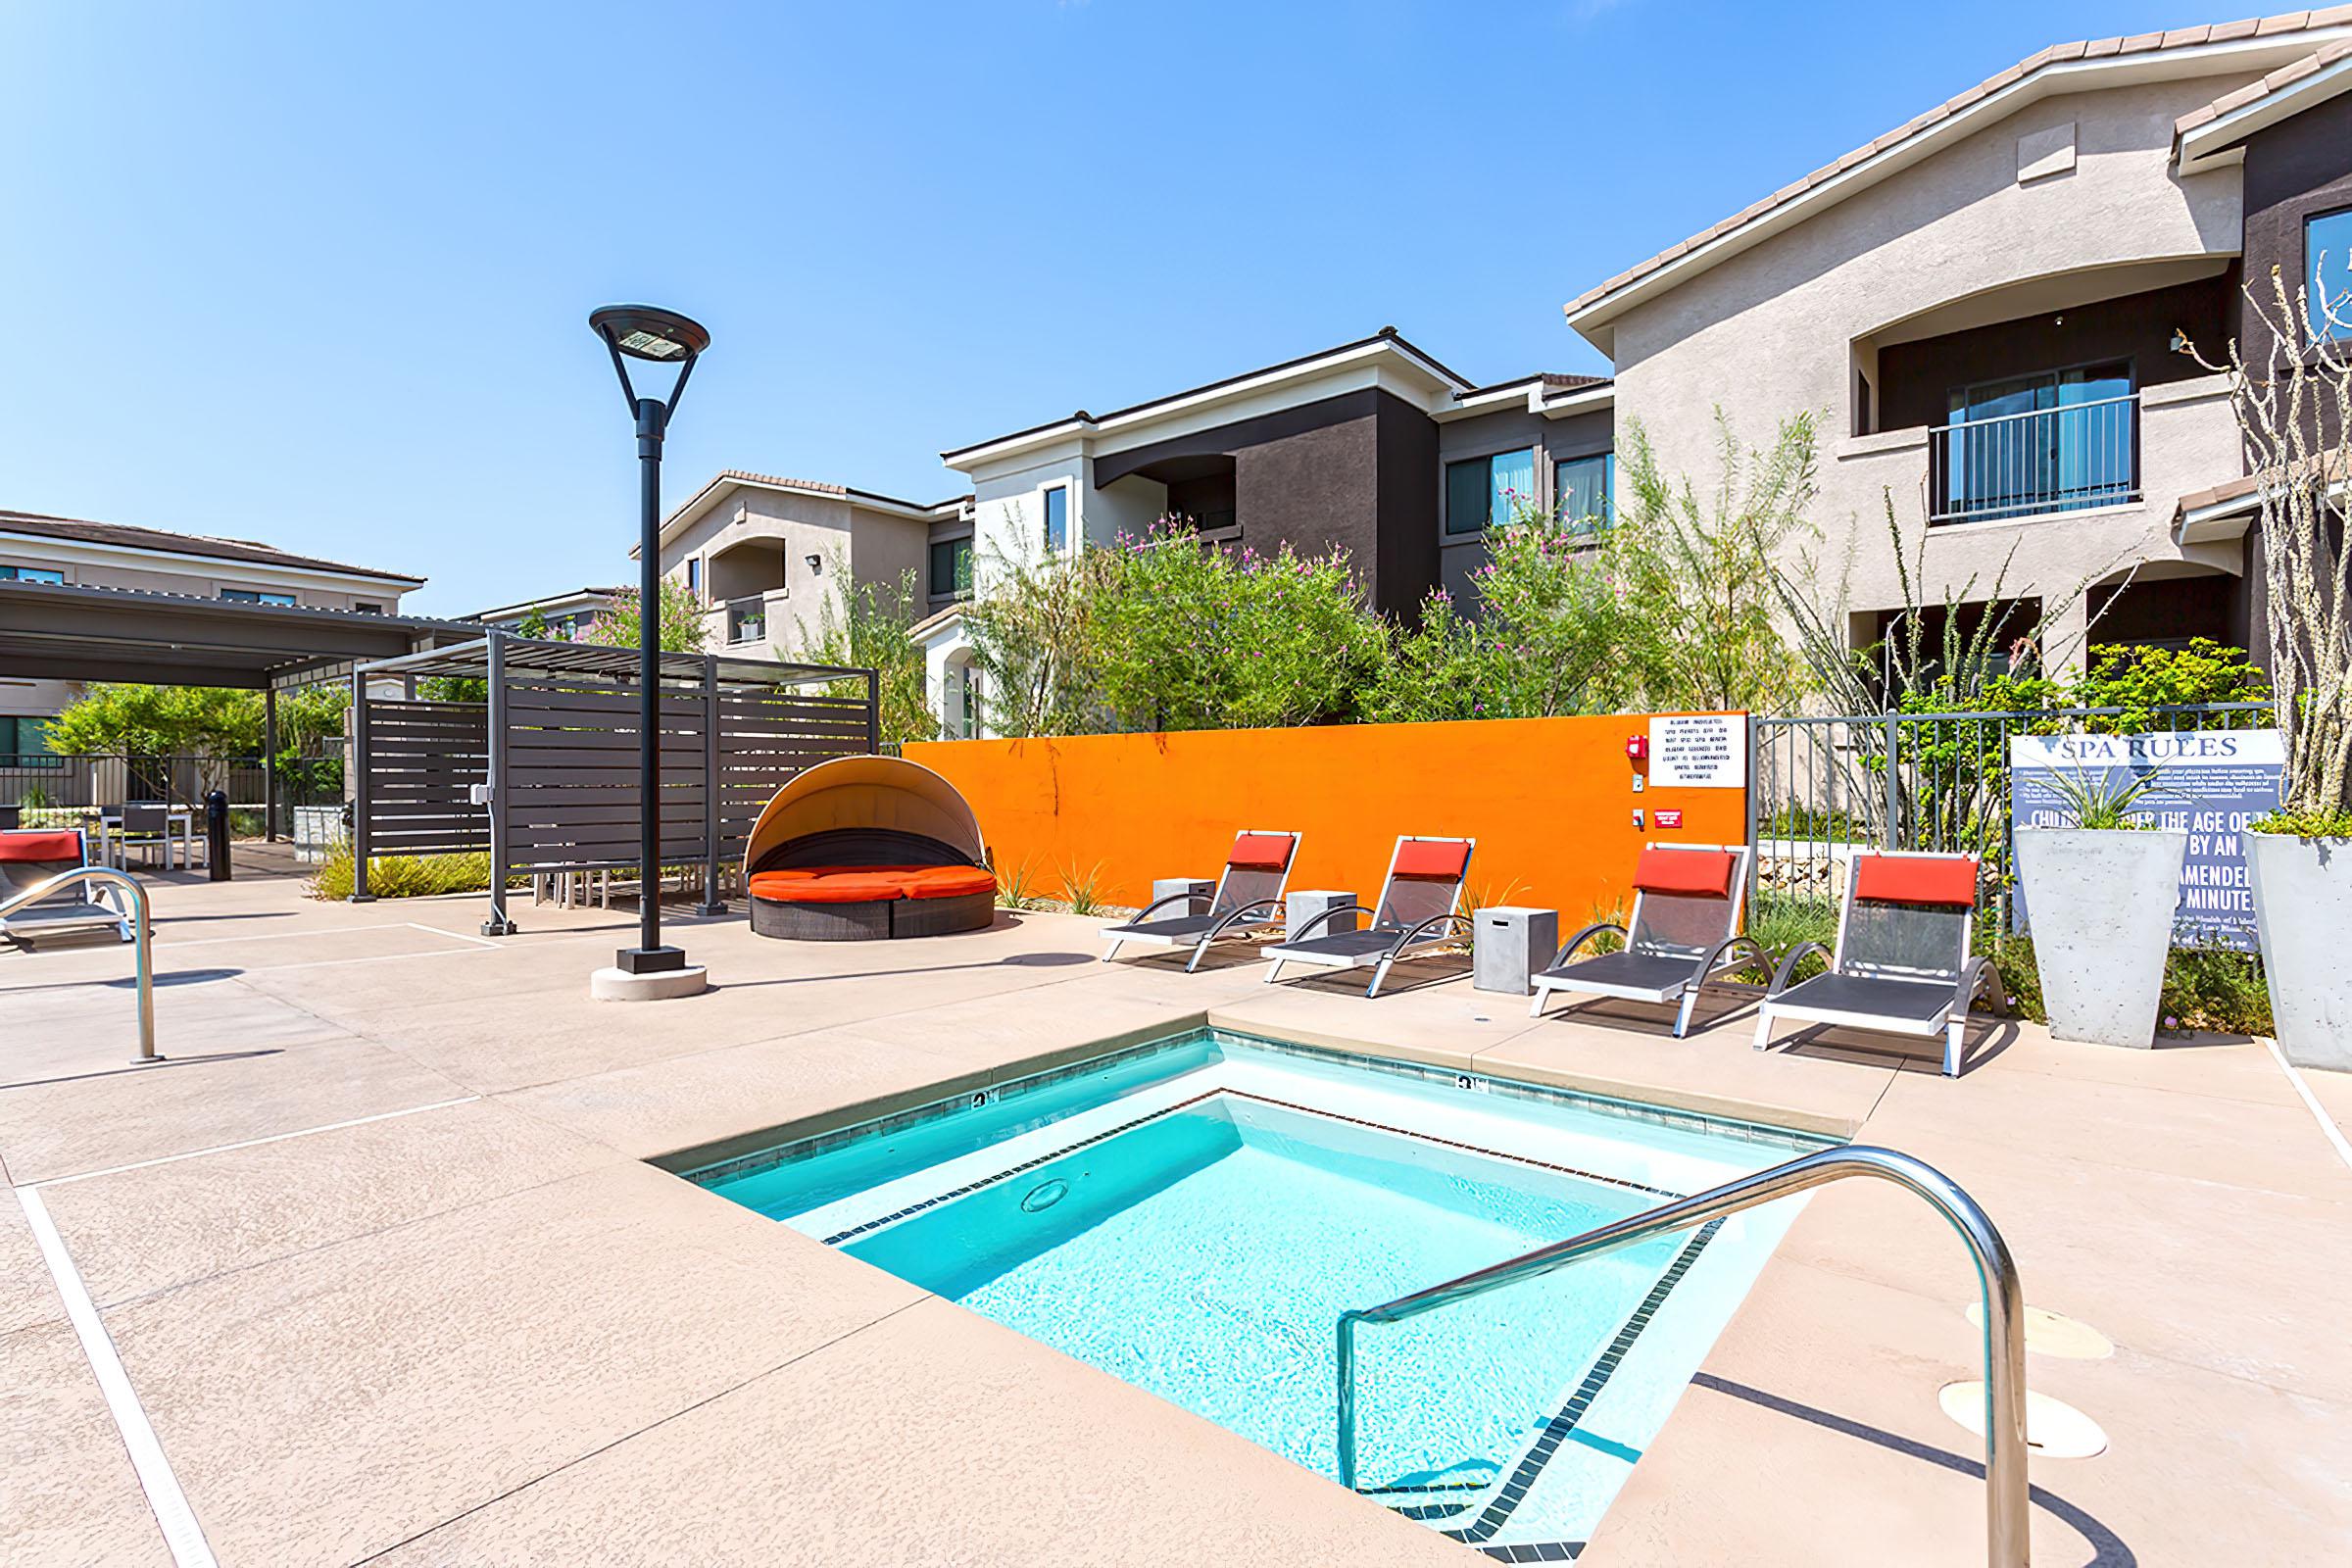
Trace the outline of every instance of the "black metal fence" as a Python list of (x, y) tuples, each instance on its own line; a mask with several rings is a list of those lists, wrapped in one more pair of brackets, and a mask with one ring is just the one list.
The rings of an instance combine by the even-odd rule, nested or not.
[[(195, 806), (214, 788), (226, 792), (232, 808), (262, 808), (269, 779), (259, 758), (225, 759), (208, 757), (36, 753), (0, 755), (0, 806), (18, 806), (28, 820), (38, 820), (45, 811), (70, 814), (140, 801)], [(331, 750), (278, 767), (280, 806), (331, 804), (343, 799), (342, 765), (339, 751)]]

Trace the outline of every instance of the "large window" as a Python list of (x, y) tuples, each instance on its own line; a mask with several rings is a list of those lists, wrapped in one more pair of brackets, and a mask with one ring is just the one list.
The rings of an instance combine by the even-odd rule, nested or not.
[(686, 562), (686, 585), (689, 593), (698, 603), (702, 601), (703, 585), (703, 563), (701, 557), (689, 557)]
[(1446, 472), (1446, 534), (1454, 536), (1474, 534), (1487, 527), (1510, 522), (1516, 506), (1537, 503), (1535, 453), (1532, 448), (1448, 464)]
[(929, 551), (928, 595), (934, 598), (968, 597), (972, 584), (973, 538), (964, 538), (932, 541)]
[(2000, 519), (2122, 503), (2136, 497), (2137, 409), (2132, 369), (2129, 362), (2111, 362), (1955, 387), (1947, 396), (1947, 425), (1932, 431), (1933, 521), (1943, 522)]
[(291, 593), (238, 589), (223, 589), (219, 596), (223, 601), (248, 604), (293, 607), (297, 604), (296, 596)]
[(1069, 490), (1067, 486), (1055, 486), (1043, 492), (1045, 518), (1044, 543), (1049, 554), (1059, 555), (1067, 551), (1069, 530), (1068, 523)]
[(1571, 530), (1606, 525), (1613, 519), (1613, 456), (1607, 453), (1560, 461), (1555, 466), (1554, 478), (1555, 515)]
[(50, 755), (47, 737), (47, 719), (39, 717), (0, 715), (0, 767), (61, 767), (64, 760)]
[(2352, 208), (2307, 218), (2305, 225), (2305, 257), (2308, 327), (2314, 339), (2352, 337)]
[(65, 579), (61, 570), (0, 564), (0, 581), (20, 581), (62, 585)]

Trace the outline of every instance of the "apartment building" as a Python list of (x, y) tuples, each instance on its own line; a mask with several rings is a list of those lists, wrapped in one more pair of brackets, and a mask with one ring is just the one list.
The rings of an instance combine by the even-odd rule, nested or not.
[(575, 641), (613, 602), (615, 597), (626, 590), (616, 586), (572, 589), (481, 611), (466, 618), (503, 631), (514, 632), (535, 616), (548, 638)]
[(917, 503), (834, 484), (726, 469), (667, 516), (660, 533), (661, 571), (688, 588), (706, 614), (707, 648), (790, 661), (809, 656), (828, 610), (842, 613), (846, 586), (869, 581), (894, 585), (911, 569), (929, 600), (943, 607), (956, 598), (956, 542), (972, 538), (968, 500)]
[[(425, 579), (295, 554), (265, 543), (22, 512), (0, 511), (0, 581), (109, 588), (199, 599), (397, 616), (402, 597), (421, 587)], [(70, 680), (0, 678), (0, 766), (19, 756), (40, 756), (46, 722), (77, 696), (83, 683)]]
[[(1494, 384), (1475, 383), (1386, 326), (1372, 336), (1096, 416), (1080, 410), (1069, 416), (943, 453), (943, 461), (969, 479), (970, 580), (985, 594), (991, 573), (1013, 564), (1068, 557), (1145, 532), (1162, 516), (1183, 515), (1211, 543), (1271, 553), (1286, 545), (1309, 555), (1344, 549), (1374, 607), (1407, 620), (1439, 584), (1462, 594), (1485, 558), (1484, 530), (1508, 518), (1518, 501), (1579, 516), (1607, 514), (1613, 479), (1611, 389), (1605, 378), (1538, 374)], [(980, 708), (960, 611), (951, 602), (918, 625), (934, 703), (950, 735), (977, 733)]]
[(1850, 636), (1866, 646), (1903, 604), (1884, 520), (1889, 500), (1907, 552), (1924, 552), (1923, 599), (1988, 594), (2005, 569), (2008, 596), (2056, 604), (2086, 581), (2089, 595), (2058, 617), (2050, 651), (2079, 665), (2087, 642), (2178, 643), (2197, 634), (2261, 650), (2267, 643), (2253, 499), (2226, 383), (2183, 349), (2221, 363), (2230, 340), (2255, 337), (2241, 287), (2309, 281), (2325, 254), (2330, 293), (2352, 285), (2352, 7), (2060, 46), (2044, 50), (1581, 295), (1566, 306), (1568, 324), (1614, 362), (1618, 419), (1641, 419), (1670, 469), (1709, 474), (1717, 405), (1745, 442), (1763, 443), (1783, 416), (1810, 408), (1827, 417), (1817, 556), (1833, 578), (1850, 568)]

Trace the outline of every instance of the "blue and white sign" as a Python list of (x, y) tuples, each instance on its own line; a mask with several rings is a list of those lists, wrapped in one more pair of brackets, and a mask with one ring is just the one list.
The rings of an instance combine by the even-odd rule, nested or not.
[[(2155, 782), (2130, 814), (2144, 825), (2187, 832), (2188, 843), (2175, 921), (2176, 946), (2219, 946), (2250, 951), (2256, 946), (2254, 906), (2239, 836), (2246, 823), (2278, 808), (2283, 760), (2283, 743), (2277, 729), (2214, 730), (2114, 735), (2015, 736), (2010, 741), (2013, 823), (2018, 827), (2065, 827), (2073, 824), (2073, 810), (2060, 786), (2119, 785), (2130, 776), (2155, 774)], [(2023, 885), (2014, 893), (2013, 921), (2021, 930), (2027, 922)]]

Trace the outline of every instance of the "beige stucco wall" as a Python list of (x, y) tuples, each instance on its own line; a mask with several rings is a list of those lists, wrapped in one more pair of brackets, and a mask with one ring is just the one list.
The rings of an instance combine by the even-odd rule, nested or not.
[[(808, 656), (820, 632), (827, 607), (841, 614), (844, 571), (850, 581), (892, 579), (922, 562), (927, 523), (857, 506), (846, 498), (739, 486), (721, 490), (662, 546), (663, 575), (685, 582), (689, 558), (702, 558), (709, 648), (791, 659)], [(765, 639), (729, 645), (727, 599), (756, 593), (766, 599)]]
[[(1955, 301), (2059, 274), (2180, 258), (2230, 256), (2240, 246), (2239, 176), (2235, 168), (2177, 178), (2169, 162), (2174, 121), (2236, 83), (2211, 76), (2045, 99), (1629, 311), (1615, 320), (1617, 418), (1643, 422), (1668, 468), (1693, 474), (1703, 493), (1714, 479), (1713, 408), (1720, 403), (1743, 443), (1767, 444), (1780, 418), (1808, 408), (1823, 416), (1821, 536), (1809, 549), (1838, 576), (1850, 558), (1852, 610), (1899, 607), (1882, 497), (1890, 493), (1908, 552), (1925, 530), (1926, 430), (1852, 436), (1854, 340)], [(1936, 527), (1927, 542), (1927, 599), (1974, 578), (1986, 590), (2010, 558), (2009, 591), (2058, 597), (2124, 561), (2146, 560), (2157, 572), (2237, 563), (2235, 546), (2180, 551), (2169, 540), (2176, 498), (2241, 473), (2232, 418), (2215, 381), (2150, 389), (2143, 411), (2143, 502), (2133, 506), (2050, 518)], [(2020, 182), (2020, 139), (2073, 124), (2076, 160), (2070, 171)]]
[(302, 607), (348, 610), (363, 602), (386, 613), (398, 613), (403, 589), (393, 582), (376, 589), (322, 573), (265, 564), (189, 558), (184, 562), (126, 555), (97, 545), (14, 537), (0, 540), (0, 564), (58, 570), (68, 584), (171, 593), (201, 598), (218, 598), (223, 590), (234, 589), (292, 594)]

